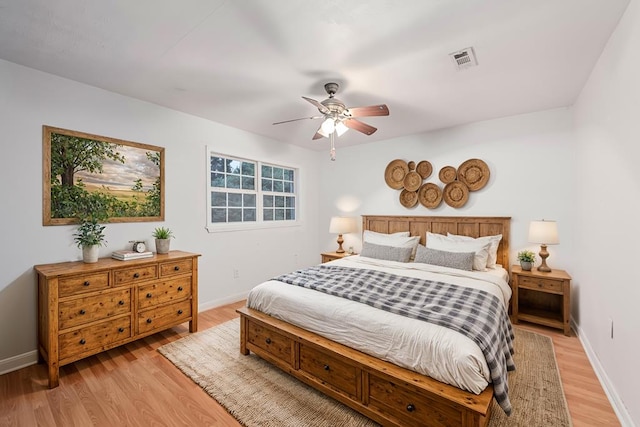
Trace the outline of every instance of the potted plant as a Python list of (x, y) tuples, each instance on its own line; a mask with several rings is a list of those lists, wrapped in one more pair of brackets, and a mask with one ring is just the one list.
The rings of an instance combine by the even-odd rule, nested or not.
[(165, 254), (169, 252), (170, 244), (170, 239), (174, 237), (172, 232), (169, 228), (163, 227), (159, 227), (154, 230), (152, 235), (155, 239), (156, 251), (159, 254)]
[(530, 271), (532, 267), (535, 260), (535, 256), (534, 252), (528, 250), (524, 250), (519, 252), (518, 251), (517, 257), (523, 270), (528, 271)]
[(78, 248), (82, 249), (84, 263), (93, 263), (97, 262), (98, 258), (99, 247), (106, 243), (104, 232), (105, 226), (99, 224), (97, 218), (89, 218), (81, 220), (73, 239), (77, 244)]

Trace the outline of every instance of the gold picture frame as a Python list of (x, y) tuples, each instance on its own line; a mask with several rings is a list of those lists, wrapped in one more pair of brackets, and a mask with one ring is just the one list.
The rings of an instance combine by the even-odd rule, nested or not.
[(80, 218), (95, 217), (101, 222), (141, 222), (164, 221), (164, 175), (165, 151), (163, 147), (139, 143), (44, 125), (43, 130), (43, 225), (61, 225), (77, 223)]

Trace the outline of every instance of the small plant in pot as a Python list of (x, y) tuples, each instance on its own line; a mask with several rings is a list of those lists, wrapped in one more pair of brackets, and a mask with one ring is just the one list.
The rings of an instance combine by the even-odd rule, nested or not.
[(105, 226), (99, 224), (96, 218), (81, 219), (81, 221), (74, 236), (74, 240), (79, 248), (81, 248), (83, 253), (83, 261), (86, 263), (93, 263), (97, 262), (98, 258), (99, 247), (106, 243), (104, 232)]
[(522, 250), (524, 251), (520, 251), (517, 255), (517, 259), (518, 259), (523, 270), (528, 271), (530, 271), (535, 261), (535, 256), (534, 252), (527, 250)]
[(169, 252), (170, 248), (170, 239), (174, 237), (172, 232), (169, 228), (163, 227), (157, 227), (154, 231), (152, 235), (155, 239), (156, 251), (159, 254), (165, 254)]

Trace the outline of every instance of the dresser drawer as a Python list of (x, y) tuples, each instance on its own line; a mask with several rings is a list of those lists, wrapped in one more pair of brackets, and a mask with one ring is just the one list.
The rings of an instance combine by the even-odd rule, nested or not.
[(160, 265), (160, 277), (164, 277), (181, 274), (187, 274), (192, 272), (192, 267), (193, 263), (191, 259), (185, 259), (183, 260), (177, 260), (172, 262), (162, 263)]
[(293, 366), (293, 362), (292, 358), (293, 354), (293, 340), (281, 334), (250, 321), (247, 330), (248, 335), (247, 339), (249, 343), (263, 350), (272, 356), (290, 366)]
[(191, 276), (153, 283), (146, 285), (142, 285), (138, 287), (138, 307), (142, 309), (151, 307), (174, 301), (182, 300), (191, 296)]
[(138, 313), (138, 333), (140, 334), (149, 332), (156, 329), (165, 328), (183, 323), (191, 317), (191, 299), (179, 302)]
[(423, 395), (418, 395), (409, 388), (395, 383), (370, 373), (369, 378), (369, 408), (387, 417), (397, 420), (395, 424), (416, 426), (424, 425), (427, 419), (430, 425), (455, 426), (462, 425), (462, 414), (453, 408), (441, 404)]
[(107, 289), (109, 286), (109, 272), (102, 272), (93, 274), (73, 276), (60, 278), (58, 282), (58, 293), (59, 297), (71, 296), (79, 293), (95, 291), (96, 290)]
[(314, 377), (353, 398), (357, 398), (357, 383), (360, 378), (359, 369), (345, 361), (309, 346), (300, 344), (300, 357), (299, 362), (301, 370), (310, 374)]
[(127, 339), (131, 336), (131, 316), (125, 316), (115, 319), (106, 321), (70, 332), (59, 335), (59, 356), (60, 360), (94, 350), (100, 350), (109, 345)]
[(114, 270), (114, 282), (115, 286), (125, 284), (151, 279), (158, 278), (157, 267), (156, 263), (151, 265), (144, 265), (126, 269)]
[(59, 303), (59, 329), (65, 329), (109, 317), (130, 312), (131, 308), (131, 292), (129, 288), (125, 289), (111, 291), (98, 295), (83, 297)]
[(563, 291), (563, 281), (544, 278), (536, 278), (523, 276), (519, 276), (518, 281), (518, 287), (536, 290), (542, 290), (561, 294)]

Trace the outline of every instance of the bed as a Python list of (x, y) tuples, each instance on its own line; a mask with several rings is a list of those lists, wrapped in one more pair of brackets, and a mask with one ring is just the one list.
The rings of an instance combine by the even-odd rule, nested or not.
[[(247, 307), (238, 310), (241, 316), (240, 352), (245, 355), (251, 351), (304, 382), (384, 425), (439, 425), (482, 426), (488, 423), (494, 390), (489, 370), (483, 354), (472, 340), (446, 328), (413, 319), (401, 319), (404, 329), (414, 331), (415, 335), (407, 335), (394, 330), (398, 314), (383, 311), (312, 290), (272, 280), (258, 286), (250, 294)], [(389, 234), (408, 231), (413, 236), (419, 236), (422, 246), (426, 243), (427, 232), (441, 235), (452, 234), (474, 237), (502, 235), (496, 254), (498, 265), (509, 266), (509, 240), (510, 218), (501, 217), (363, 216), (363, 230)], [(323, 265), (326, 271), (354, 271), (360, 268), (372, 274), (399, 273), (404, 278), (413, 276), (435, 278), (445, 275), (452, 280), (473, 283), (488, 289), (493, 288), (473, 276), (484, 276), (477, 272), (447, 275), (447, 268), (421, 265), (384, 262), (365, 257), (349, 257)], [(505, 269), (496, 269), (490, 282), (498, 284), (493, 291), (506, 309), (510, 295)], [(421, 347), (433, 347), (441, 356), (434, 355)], [(424, 359), (415, 359), (414, 354), (426, 353)]]

